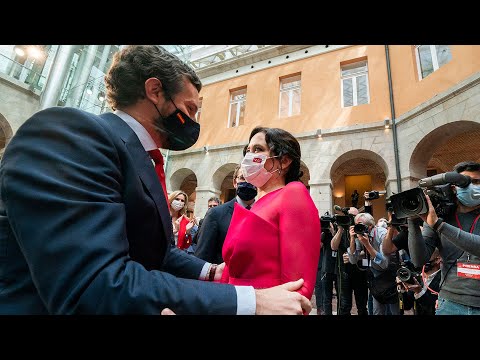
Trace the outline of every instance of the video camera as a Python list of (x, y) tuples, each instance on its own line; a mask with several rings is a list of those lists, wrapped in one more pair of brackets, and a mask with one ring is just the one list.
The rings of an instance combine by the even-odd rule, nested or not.
[(324, 229), (328, 228), (330, 223), (332, 223), (336, 226), (348, 227), (354, 224), (354, 216), (348, 213), (350, 208), (348, 207), (341, 208), (341, 207), (335, 204), (334, 209), (341, 212), (346, 215), (339, 215), (337, 214), (331, 215), (328, 211), (320, 218), (321, 222), (321, 228)]
[(468, 186), (471, 182), (471, 177), (455, 172), (447, 172), (419, 180), (419, 187), (418, 187), (395, 194), (391, 195), (389, 199), (390, 206), (398, 219), (406, 218), (421, 214), (428, 212), (428, 204), (426, 200), (425, 194), (429, 195), (432, 204), (438, 216), (445, 217), (456, 209), (456, 199), (451, 185), (455, 185), (463, 188)]

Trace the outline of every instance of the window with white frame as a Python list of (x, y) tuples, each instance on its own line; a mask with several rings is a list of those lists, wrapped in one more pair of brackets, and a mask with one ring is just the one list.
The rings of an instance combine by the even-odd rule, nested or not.
[(229, 112), (228, 127), (238, 127), (239, 125), (243, 125), (244, 121), (245, 108), (246, 102), (246, 92), (247, 90), (246, 87), (238, 90), (231, 91), (230, 96), (230, 107)]
[(199, 100), (199, 104), (197, 112), (195, 116), (196, 122), (199, 123), (200, 123), (200, 119), (201, 115), (202, 107), (203, 98), (200, 98)]
[(449, 45), (415, 45), (418, 72), (420, 80), (424, 78), (433, 72), (437, 70), (442, 66), (450, 61), (452, 57)]
[(368, 104), (370, 100), (369, 97), (368, 74), (368, 65), (367, 60), (341, 66), (341, 77), (342, 107), (346, 107), (355, 106), (363, 104)]
[(291, 76), (280, 79), (280, 88), (279, 111), (279, 117), (288, 117), (300, 114), (301, 96), (301, 75), (299, 74), (297, 75)]

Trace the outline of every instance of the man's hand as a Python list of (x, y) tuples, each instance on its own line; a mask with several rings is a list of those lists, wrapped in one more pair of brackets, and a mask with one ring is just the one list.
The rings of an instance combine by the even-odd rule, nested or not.
[(425, 195), (427, 201), (428, 207), (428, 212), (424, 214), (418, 215), (425, 222), (431, 227), (435, 224), (438, 219), (438, 217), (433, 206), (431, 201), (428, 195)]
[(176, 315), (171, 309), (167, 308), (166, 308), (161, 311), (161, 315)]
[(365, 246), (367, 246), (368, 243), (369, 245), (369, 240), (368, 236), (367, 236), (364, 234), (357, 234), (357, 237), (361, 243)]
[(354, 230), (354, 225), (351, 225), (349, 228), (349, 232), (350, 238), (351, 240), (355, 239), (356, 235), (355, 231)]
[(225, 267), (225, 262), (220, 263), (222, 264), (218, 264), (215, 270), (214, 281), (218, 281), (221, 280), (222, 274)]
[(304, 282), (303, 278), (299, 280), (285, 283), (284, 284), (269, 288), (260, 290), (255, 290), (256, 298), (256, 315), (296, 315), (309, 314), (312, 308), (312, 304), (307, 298), (296, 291), (300, 289)]
[(364, 205), (366, 206), (370, 206), (372, 205), (372, 201), (368, 200), (369, 196), (369, 192), (367, 191), (365, 192), (364, 193), (365, 202)]

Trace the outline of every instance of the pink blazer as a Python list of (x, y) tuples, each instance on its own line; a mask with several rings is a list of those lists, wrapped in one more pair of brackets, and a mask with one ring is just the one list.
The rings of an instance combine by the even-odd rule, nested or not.
[(221, 281), (236, 285), (250, 285), (256, 288), (263, 288), (275, 286), (289, 281), (293, 281), (304, 278), (304, 285), (298, 292), (310, 299), (314, 290), (320, 250), (320, 224), (318, 212), (305, 186), (299, 182), (291, 182), (281, 189), (272, 192), (264, 196), (255, 203), (250, 211), (246, 209), (236, 203), (230, 226), (222, 250), (222, 255), (226, 264)]

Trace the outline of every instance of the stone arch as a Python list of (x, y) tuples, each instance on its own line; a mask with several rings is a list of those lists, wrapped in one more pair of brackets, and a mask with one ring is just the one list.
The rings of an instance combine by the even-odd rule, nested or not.
[(311, 178), (310, 173), (310, 171), (307, 165), (301, 160), (300, 163), (300, 171), (304, 172), (303, 173), (302, 177), (299, 179), (309, 190), (309, 183)]
[[(349, 151), (342, 154), (335, 160), (330, 169), (330, 177), (333, 189), (332, 193), (333, 197), (333, 204), (341, 206), (351, 206), (351, 194), (354, 189), (358, 191), (360, 196), (357, 207), (361, 209), (364, 204), (363, 192), (374, 190), (383, 191), (387, 190), (388, 166), (382, 157), (373, 151), (359, 149)], [(373, 202), (373, 212), (377, 218), (386, 215), (385, 206), (385, 195)], [(354, 181), (358, 181), (357, 185)]]
[(462, 161), (470, 160), (480, 162), (480, 148), (478, 145), (480, 142), (480, 123), (462, 120), (445, 124), (434, 129), (422, 138), (417, 144), (412, 152), (409, 163), (409, 169), (412, 182), (416, 182), (412, 186), (417, 186), (416, 181), (427, 176), (427, 171), (432, 169), (436, 173), (451, 171), (454, 165)]
[(195, 192), (195, 188), (197, 187), (197, 177), (195, 173), (190, 169), (186, 168), (176, 170), (171, 176), (170, 179), (170, 189), (169, 187), (170, 192), (178, 190), (182, 190), (186, 192), (190, 199), (191, 195)]
[[(330, 169), (330, 177), (334, 182), (335, 175), (343, 164), (355, 160), (360, 159), (360, 161), (370, 160), (372, 162), (377, 164), (388, 179), (389, 175), (389, 170), (388, 166), (382, 157), (376, 153), (372, 151), (360, 149), (348, 151), (338, 156), (331, 166)], [(365, 171), (362, 165), (364, 163), (360, 163), (350, 170), (354, 174), (358, 174)]]
[(4, 152), (7, 145), (11, 139), (13, 135), (13, 131), (9, 123), (5, 117), (0, 113), (0, 160), (2, 157)]
[(238, 164), (236, 163), (228, 163), (221, 166), (213, 173), (212, 178), (212, 183), (214, 188), (220, 191), (220, 198), (223, 202), (223, 203), (229, 200), (233, 197), (234, 190), (233, 185), (233, 173), (235, 169)]

